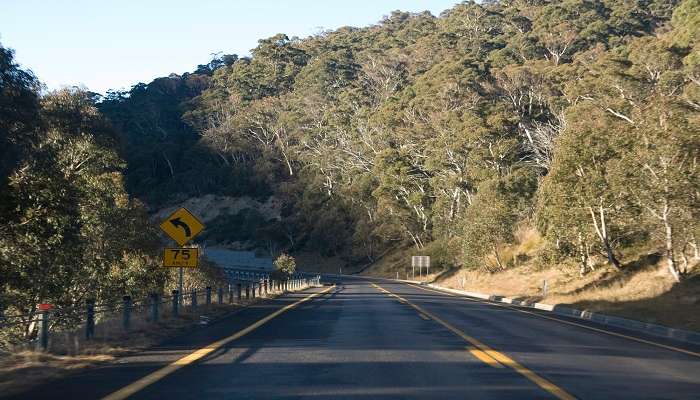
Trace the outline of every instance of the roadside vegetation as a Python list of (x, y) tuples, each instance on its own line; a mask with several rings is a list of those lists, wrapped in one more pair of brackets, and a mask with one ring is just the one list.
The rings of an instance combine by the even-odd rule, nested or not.
[(0, 125), (1, 133), (0, 252), (1, 284), (0, 311), (30, 313), (37, 303), (76, 304), (89, 293), (106, 298), (134, 291), (164, 290), (173, 279), (157, 266), (159, 241), (148, 214), (190, 198), (208, 196), (249, 196), (263, 202), (272, 196), (282, 204), (280, 216), (262, 223), (254, 209), (224, 217), (204, 240), (222, 240), (244, 233), (249, 247), (293, 254), (315, 253), (327, 259), (341, 260), (348, 271), (363, 265), (378, 271), (396, 253), (432, 255), (434, 266), (499, 277), (523, 266), (560, 271), (584, 282), (606, 282), (605, 273), (623, 277), (645, 257), (652, 257), (672, 287), (697, 283), (700, 254), (700, 0), (587, 0), (515, 1), (462, 2), (441, 14), (393, 12), (374, 25), (360, 28), (345, 27), (301, 39), (280, 34), (261, 40), (250, 56), (220, 55), (190, 73), (173, 74), (99, 97), (74, 88), (43, 94), (36, 78), (13, 63), (10, 49), (0, 52)]
[[(605, 263), (619, 269), (628, 249), (644, 248), (662, 253), (668, 274), (677, 282), (690, 275), (698, 259), (698, 170), (696, 162), (699, 147), (698, 1), (575, 1), (461, 3), (439, 16), (394, 12), (375, 25), (362, 28), (342, 28), (301, 39), (278, 35), (260, 41), (250, 57), (222, 55), (192, 73), (161, 78), (125, 93), (110, 93), (99, 105), (125, 139), (131, 174), (126, 179), (133, 192), (157, 203), (176, 181), (193, 183), (182, 191), (192, 196), (213, 192), (229, 195), (277, 196), (285, 205), (279, 227), (248, 232), (261, 244), (272, 241), (291, 251), (311, 250), (361, 263), (375, 261), (388, 251), (410, 242), (418, 253), (439, 247), (448, 264), (497, 272), (507, 269), (511, 262), (501, 250), (512, 244), (518, 228), (536, 229), (543, 238), (542, 261), (553, 264), (575, 260), (582, 275)], [(204, 179), (186, 179), (205, 170)]]

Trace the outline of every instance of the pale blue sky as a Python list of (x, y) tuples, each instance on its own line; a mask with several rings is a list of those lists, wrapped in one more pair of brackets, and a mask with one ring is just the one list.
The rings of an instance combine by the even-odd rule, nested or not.
[(25, 68), (30, 68), (51, 90), (64, 85), (83, 85), (91, 90), (102, 93), (109, 89), (128, 88), (139, 81), (148, 82), (156, 77), (189, 71), (211, 59), (211, 53), (220, 52), (245, 55), (258, 44), (256, 40), (284, 32), (289, 36), (305, 37), (318, 32), (320, 28), (333, 29), (343, 26), (366, 26), (378, 22), (382, 17), (397, 9), (414, 12), (427, 10), (436, 16), (460, 0), (352, 0), (338, 1), (288, 0), (225, 1), (203, 0), (90, 0), (0, 0), (0, 44), (16, 50), (16, 60)]

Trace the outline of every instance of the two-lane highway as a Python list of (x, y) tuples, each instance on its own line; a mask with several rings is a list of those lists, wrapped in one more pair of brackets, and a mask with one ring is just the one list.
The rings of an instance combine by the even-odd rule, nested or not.
[(245, 309), (219, 323), (108, 365), (86, 371), (19, 396), (24, 399), (56, 398), (159, 399), (411, 399), (492, 398), (496, 399), (561, 398), (608, 399), (630, 398), (677, 399), (696, 398), (700, 392), (700, 355), (697, 349), (647, 338), (650, 344), (634, 340), (628, 334), (587, 329), (588, 324), (565, 323), (513, 309), (450, 295), (426, 288), (391, 281), (354, 278), (334, 278), (336, 285), (286, 295)]

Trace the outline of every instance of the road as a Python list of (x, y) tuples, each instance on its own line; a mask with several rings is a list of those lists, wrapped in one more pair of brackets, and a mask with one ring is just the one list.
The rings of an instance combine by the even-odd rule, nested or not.
[(700, 349), (620, 330), (611, 331), (599, 325), (468, 299), (398, 282), (337, 277), (334, 285), (290, 294), (249, 307), (210, 326), (114, 363), (81, 372), (17, 397), (24, 399), (74, 398), (79, 399), (209, 399), (521, 399), (700, 399)]

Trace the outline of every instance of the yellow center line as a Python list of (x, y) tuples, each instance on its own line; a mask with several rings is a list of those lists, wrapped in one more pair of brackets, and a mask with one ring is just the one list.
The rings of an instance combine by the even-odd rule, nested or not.
[(466, 334), (454, 326), (430, 313), (421, 307), (393, 293), (374, 283), (370, 283), (376, 288), (397, 299), (402, 300), (419, 312), (429, 317), (449, 330), (461, 338), (493, 359), (504, 365), (509, 367), (522, 375), (543, 389), (562, 400), (575, 400), (575, 397), (546, 379), (540, 376), (535, 373), (504, 354), (493, 349), (476, 339)]
[(492, 357), (485, 352), (472, 346), (467, 346), (467, 350), (476, 358), (492, 367), (497, 368), (504, 368), (502, 364), (501, 364)]
[(181, 368), (185, 366), (193, 363), (225, 345), (249, 333), (287, 311), (313, 298), (321, 295), (331, 290), (333, 285), (320, 292), (314, 293), (294, 303), (288, 305), (274, 312), (232, 335), (203, 347), (140, 379), (102, 398), (102, 400), (120, 400), (125, 399), (169, 375)]
[(470, 301), (498, 307), (506, 308), (515, 311), (527, 314), (541, 318), (558, 322), (564, 324), (575, 326), (597, 332), (638, 342), (672, 351), (683, 353), (691, 356), (700, 357), (700, 353), (643, 339), (597, 328), (574, 322), (564, 320), (521, 309), (504, 304), (494, 303), (482, 300), (454, 294), (433, 289), (407, 284), (409, 286), (423, 290), (442, 294), (460, 298)]

